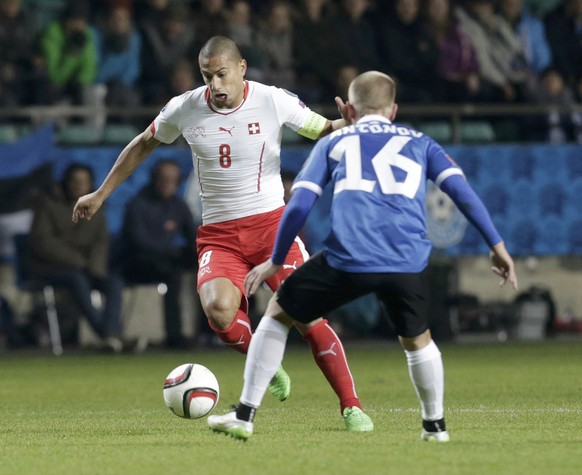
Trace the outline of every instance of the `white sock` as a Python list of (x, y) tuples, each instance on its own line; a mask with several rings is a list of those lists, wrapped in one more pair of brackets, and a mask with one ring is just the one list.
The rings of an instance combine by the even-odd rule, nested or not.
[(410, 377), (417, 393), (421, 406), (422, 416), (424, 420), (430, 421), (441, 420), (444, 416), (444, 372), (441, 354), (433, 340), (427, 346), (419, 350), (413, 351), (405, 351)]
[(244, 404), (257, 408), (259, 407), (270, 382), (281, 364), (285, 350), (289, 328), (274, 318), (265, 316), (261, 320), (251, 340), (246, 360), (244, 374), (244, 384), (240, 400)]

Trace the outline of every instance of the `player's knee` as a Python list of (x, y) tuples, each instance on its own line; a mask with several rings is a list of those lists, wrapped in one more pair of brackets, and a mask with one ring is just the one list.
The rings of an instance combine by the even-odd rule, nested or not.
[(217, 328), (222, 330), (228, 328), (234, 319), (234, 318), (239, 307), (231, 299), (227, 298), (216, 297), (206, 302), (203, 302), (203, 307), (206, 315), (212, 324)]
[(410, 351), (414, 351), (419, 350), (427, 346), (432, 340), (430, 330), (426, 330), (420, 334), (416, 336), (411, 337), (407, 337), (399, 336), (400, 343), (404, 349)]

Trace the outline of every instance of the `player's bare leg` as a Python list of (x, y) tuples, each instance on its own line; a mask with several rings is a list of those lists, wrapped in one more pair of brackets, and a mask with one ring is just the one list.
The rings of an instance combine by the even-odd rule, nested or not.
[[(241, 292), (228, 278), (217, 278), (204, 283), (199, 290), (200, 300), (205, 313), (208, 317), (210, 326), (222, 341), (240, 353), (247, 354), (252, 335), (252, 328), (250, 318), (240, 307), (242, 297)], [(269, 389), (273, 396), (282, 401), (286, 400), (289, 396), (291, 388), (291, 380), (280, 365), (271, 382)]]
[(432, 339), (429, 329), (418, 336), (410, 338), (399, 337), (400, 342), (405, 351), (410, 376), (420, 402), (423, 421), (423, 428), (420, 439), (427, 441), (445, 442), (449, 441), (449, 435), (446, 429), (444, 418), (444, 373), (441, 353)]

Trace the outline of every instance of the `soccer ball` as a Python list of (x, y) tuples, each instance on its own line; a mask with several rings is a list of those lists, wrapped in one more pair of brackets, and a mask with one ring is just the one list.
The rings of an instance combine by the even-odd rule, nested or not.
[(207, 368), (199, 364), (194, 364), (188, 363), (179, 366), (170, 372), (164, 382), (163, 393), (164, 400), (168, 408), (177, 416), (190, 419), (198, 419), (210, 413), (215, 407), (219, 399), (219, 384), (214, 374)]

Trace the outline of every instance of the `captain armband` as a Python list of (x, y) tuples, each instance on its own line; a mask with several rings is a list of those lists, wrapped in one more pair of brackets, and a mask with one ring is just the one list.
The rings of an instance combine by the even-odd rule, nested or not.
[(327, 121), (326, 118), (312, 111), (310, 111), (306, 118), (304, 126), (298, 130), (298, 134), (310, 139), (314, 140), (318, 138), (323, 130)]

